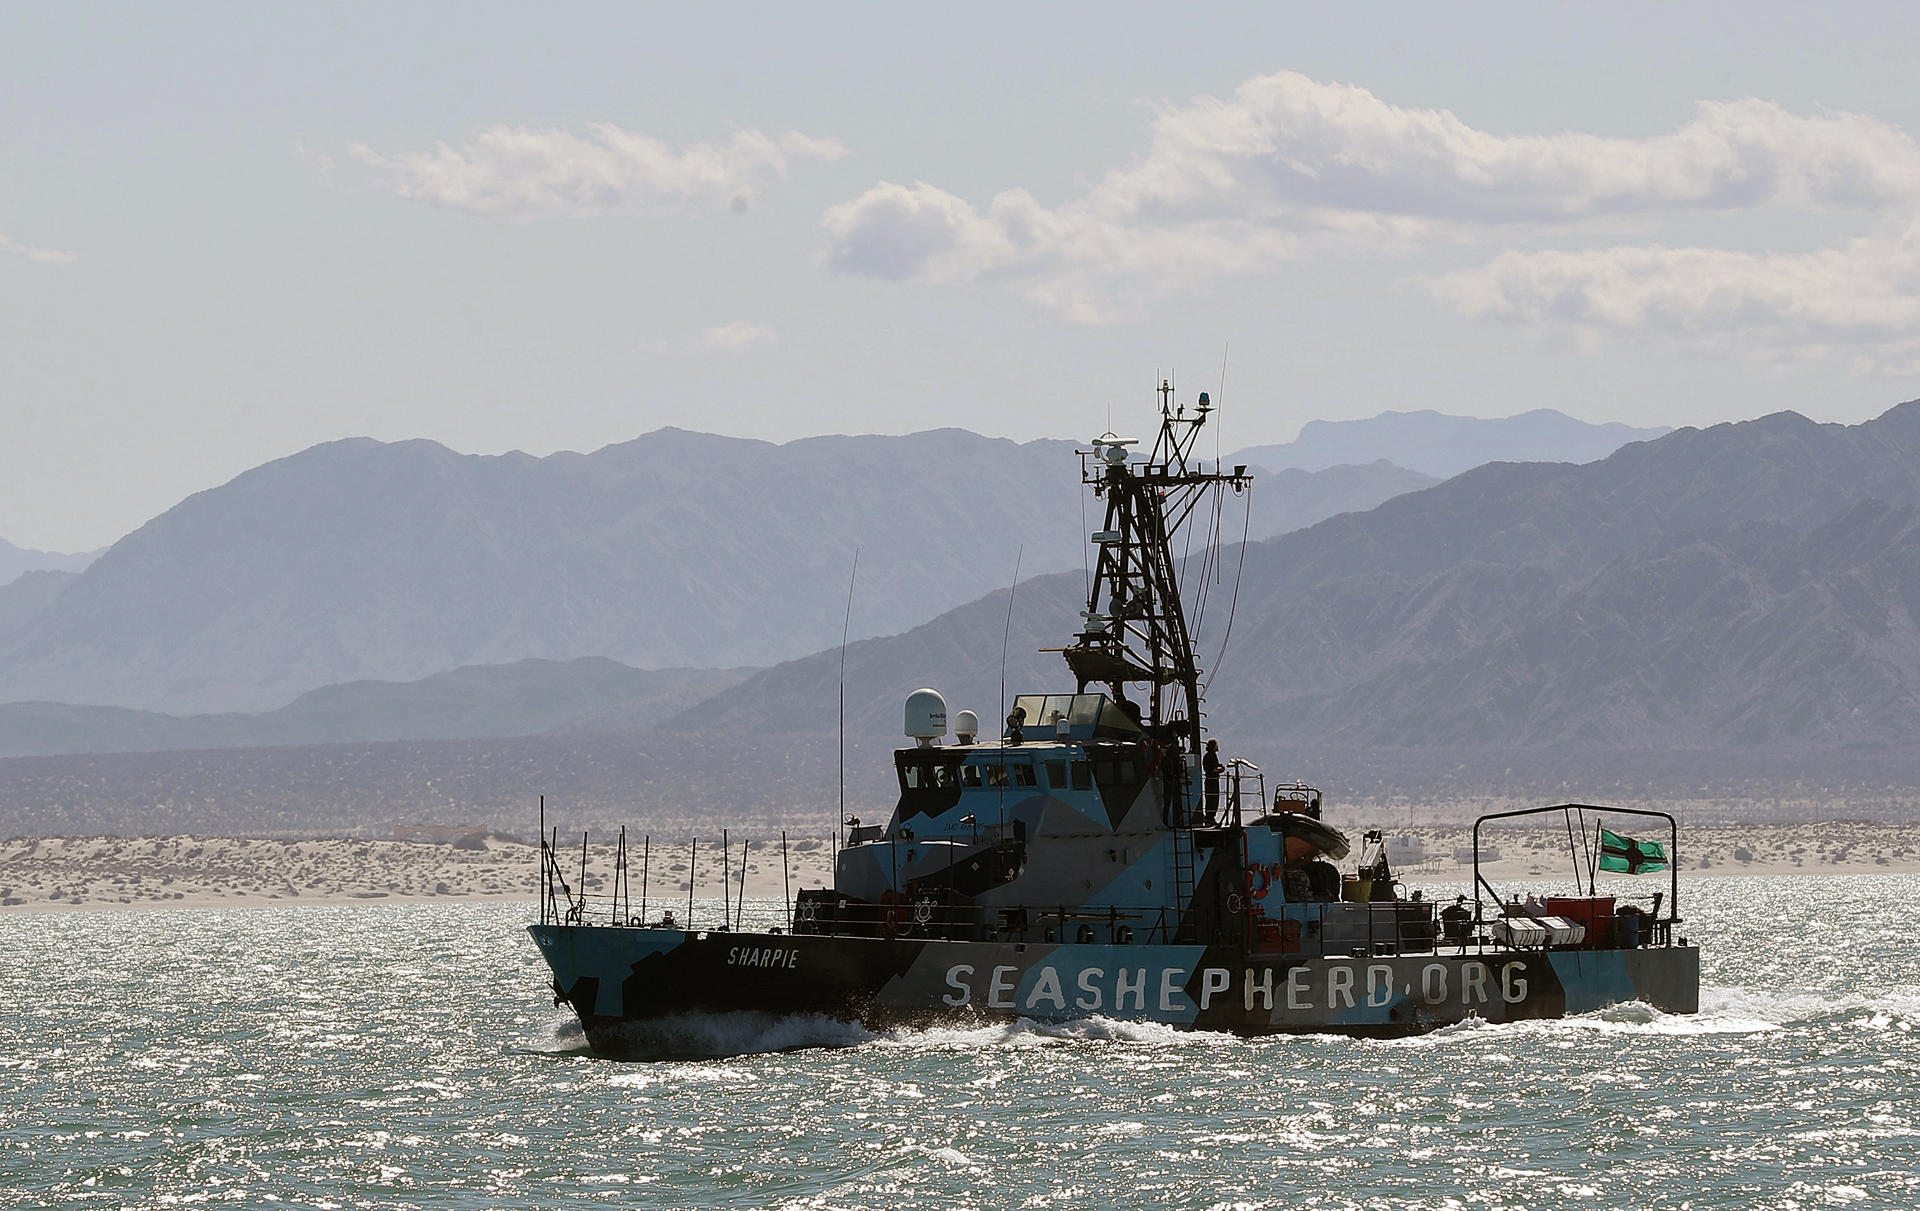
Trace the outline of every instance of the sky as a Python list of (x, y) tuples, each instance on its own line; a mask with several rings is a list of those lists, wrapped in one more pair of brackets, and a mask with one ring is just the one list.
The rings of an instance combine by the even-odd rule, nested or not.
[(188, 496), (263, 462), (339, 437), (430, 438), (466, 452), (590, 450), (668, 425), (780, 441), (821, 433), (902, 433), (949, 425), (1012, 438), (1088, 437), (1151, 407), (1160, 377), (1216, 395), (1223, 449), (1290, 440), (1304, 422), (1419, 408), (1495, 417), (1547, 406), (1590, 421), (1699, 426), (1791, 409), (1822, 421), (1860, 422), (1920, 392), (1920, 99), (1912, 71), (1920, 9), (1891, 5), (790, 5), (71, 5), (0, 5), (0, 540), (61, 552), (103, 547)]

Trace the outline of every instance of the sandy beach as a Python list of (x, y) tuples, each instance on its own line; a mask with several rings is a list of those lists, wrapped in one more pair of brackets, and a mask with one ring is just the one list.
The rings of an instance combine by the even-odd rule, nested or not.
[[(332, 839), (298, 840), (178, 836), (157, 838), (16, 838), (0, 844), (0, 911), (158, 907), (211, 907), (451, 900), (534, 900), (539, 856), (533, 844), (499, 837), (473, 838), (456, 844), (390, 840)], [(654, 850), (645, 870), (650, 895), (687, 894), (689, 853), (685, 843)], [(793, 889), (829, 883), (830, 842), (800, 838), (789, 844), (788, 863)], [(756, 843), (748, 853), (747, 896), (783, 897), (781, 854)], [(588, 852), (587, 890), (602, 896), (610, 890), (616, 855), (612, 846), (594, 845)], [(698, 855), (698, 895), (720, 897), (722, 869), (718, 846), (702, 842)], [(637, 901), (642, 893), (643, 863), (638, 846), (630, 849), (629, 895)], [(561, 863), (568, 884), (578, 884), (580, 851), (563, 849)], [(738, 880), (738, 843), (730, 859), (733, 878)]]
[[(534, 845), (498, 836), (464, 838), (456, 843), (349, 839), (298, 840), (177, 836), (149, 838), (16, 838), (0, 844), (0, 911), (321, 904), (461, 900), (533, 900), (539, 859)], [(1912, 824), (1843, 822), (1692, 826), (1681, 835), (1680, 867), (1686, 876), (1905, 873), (1920, 871), (1920, 828)], [(1491, 829), (1483, 839), (1501, 851), (1498, 860), (1481, 864), (1494, 881), (1563, 880), (1572, 874), (1564, 829)], [(830, 883), (831, 842), (823, 839), (791, 839), (784, 872), (779, 847), (756, 844), (749, 853), (745, 893), (751, 898), (782, 899), (785, 890)], [(1419, 839), (1426, 858), (1402, 871), (1408, 886), (1466, 880), (1470, 868), (1455, 860), (1455, 851), (1471, 841), (1465, 827), (1400, 829), (1396, 834)], [(643, 867), (650, 900), (687, 894), (690, 853), (684, 843), (654, 849)], [(594, 845), (587, 855), (587, 890), (597, 896), (609, 892), (616, 859), (612, 846)], [(717, 897), (722, 889), (718, 845), (703, 841), (698, 852), (696, 895)], [(629, 850), (628, 896), (642, 895), (643, 857), (636, 846)], [(562, 850), (561, 866), (569, 884), (579, 883), (579, 849)], [(738, 843), (728, 862), (738, 886)]]

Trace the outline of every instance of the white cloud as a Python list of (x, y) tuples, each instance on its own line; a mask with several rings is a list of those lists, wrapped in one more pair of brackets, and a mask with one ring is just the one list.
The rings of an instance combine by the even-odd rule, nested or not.
[(1125, 195), (1139, 210), (1184, 211), (1222, 207), (1279, 218), (1310, 208), (1404, 215), (1465, 224), (1559, 223), (1607, 215), (1678, 209), (1724, 210), (1771, 204), (1840, 209), (1871, 209), (1920, 199), (1920, 148), (1900, 129), (1867, 116), (1843, 114), (1800, 117), (1766, 101), (1702, 102), (1692, 121), (1670, 134), (1637, 140), (1571, 132), (1542, 136), (1502, 136), (1474, 129), (1446, 110), (1393, 107), (1362, 88), (1316, 82), (1293, 72), (1246, 81), (1228, 103), (1208, 98), (1158, 113), (1148, 154), (1104, 182), (1101, 189)]
[(1572, 331), (1582, 337), (1655, 335), (1664, 342), (1696, 352), (1765, 360), (1845, 355), (1858, 372), (1905, 375), (1920, 372), (1920, 223), (1803, 254), (1758, 254), (1724, 249), (1633, 246), (1576, 251), (1505, 252), (1481, 266), (1424, 279), (1422, 284), (1440, 300), (1468, 317)]
[(0, 253), (16, 255), (39, 264), (71, 264), (79, 259), (75, 253), (20, 244), (4, 235), (0, 235)]
[(517, 221), (627, 214), (672, 214), (737, 209), (775, 180), (784, 179), (794, 160), (835, 161), (848, 153), (840, 142), (791, 132), (775, 137), (753, 129), (738, 130), (725, 143), (696, 143), (677, 149), (657, 139), (601, 122), (590, 126), (587, 138), (564, 130), (497, 126), (482, 130), (457, 149), (443, 142), (432, 150), (383, 155), (360, 143), (349, 148), (355, 159), (377, 171), (399, 195), (486, 219)]
[(703, 331), (691, 344), (691, 351), (701, 354), (712, 355), (739, 354), (778, 343), (778, 332), (766, 325), (743, 320), (736, 320)]
[(1658, 137), (1624, 138), (1579, 132), (1510, 137), (1476, 129), (1446, 110), (1394, 106), (1364, 89), (1283, 73), (1246, 80), (1226, 101), (1209, 97), (1155, 110), (1145, 150), (1079, 196), (1049, 208), (1021, 188), (1001, 192), (982, 207), (925, 181), (906, 186), (884, 181), (824, 214), (826, 268), (885, 280), (1004, 287), (1057, 318), (1086, 324), (1136, 318), (1168, 294), (1314, 257), (1431, 253), (1482, 258), (1490, 244), (1540, 243), (1658, 225), (1672, 215), (1771, 209), (1872, 215), (1879, 235), (1801, 256), (1649, 245), (1588, 251), (1504, 251), (1482, 266), (1419, 280), (1439, 299), (1471, 317), (1571, 328), (1589, 343), (1599, 332), (1674, 340), (1696, 350), (1759, 356), (1820, 356), (1846, 346), (1859, 364), (1894, 367), (1914, 359), (1909, 339), (1920, 285), (1914, 274), (1914, 217), (1920, 213), (1920, 147), (1904, 130), (1869, 116), (1837, 113), (1802, 116), (1758, 99), (1700, 103), (1688, 123)]
[(676, 354), (698, 356), (726, 356), (742, 354), (777, 344), (780, 338), (776, 330), (767, 325), (745, 320), (737, 320), (705, 329), (696, 335), (672, 339), (651, 339), (640, 344), (641, 351), (651, 354)]

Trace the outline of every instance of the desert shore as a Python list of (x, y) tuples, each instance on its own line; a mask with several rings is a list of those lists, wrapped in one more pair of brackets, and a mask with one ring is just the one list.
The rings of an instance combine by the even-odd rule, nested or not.
[[(471, 838), (452, 844), (394, 840), (332, 839), (301, 840), (175, 836), (171, 837), (16, 838), (0, 843), (0, 911), (158, 907), (209, 907), (468, 900), (535, 900), (539, 860), (536, 845), (501, 837)], [(639, 846), (630, 848), (627, 895), (637, 903), (644, 888), (653, 899), (687, 895), (690, 852), (685, 844), (655, 849), (644, 860)], [(786, 875), (794, 889), (830, 883), (830, 841), (802, 838), (788, 844)], [(747, 896), (782, 898), (784, 881), (780, 849), (754, 844), (747, 853)], [(588, 852), (586, 887), (590, 895), (608, 895), (617, 858), (613, 846), (593, 845)], [(722, 863), (718, 846), (703, 839), (698, 850), (696, 895), (721, 897)], [(579, 885), (580, 851), (561, 850), (562, 876), (571, 887)], [(739, 843), (735, 842), (727, 862), (733, 888), (739, 887)]]
[[(452, 845), (396, 840), (328, 839), (301, 840), (175, 836), (171, 837), (17, 838), (0, 843), (0, 911), (239, 906), (535, 899), (538, 868), (536, 847), (502, 837), (466, 838)], [(1681, 835), (1680, 866), (1685, 876), (1920, 873), (1920, 825), (1838, 821), (1790, 825), (1770, 824), (1692, 826)], [(745, 888), (748, 898), (783, 899), (786, 889), (830, 885), (831, 842), (823, 838), (791, 839), (783, 862), (779, 846), (754, 845), (748, 852)], [(1482, 840), (1500, 849), (1499, 859), (1481, 866), (1496, 883), (1565, 880), (1572, 874), (1564, 830), (1490, 830)], [(648, 899), (658, 903), (689, 893), (689, 853), (685, 844), (654, 849), (646, 858), (630, 848), (627, 895), (638, 901), (644, 875)], [(1400, 829), (1422, 843), (1426, 857), (1402, 872), (1408, 886), (1465, 881), (1470, 868), (1455, 861), (1455, 851), (1471, 841), (1465, 827)], [(693, 893), (718, 898), (721, 893), (721, 858), (716, 844), (700, 843)], [(587, 891), (599, 897), (609, 892), (616, 859), (612, 846), (594, 845), (587, 854)], [(568, 884), (579, 883), (579, 849), (562, 852), (561, 867)], [(738, 843), (727, 859), (733, 887), (739, 887)]]

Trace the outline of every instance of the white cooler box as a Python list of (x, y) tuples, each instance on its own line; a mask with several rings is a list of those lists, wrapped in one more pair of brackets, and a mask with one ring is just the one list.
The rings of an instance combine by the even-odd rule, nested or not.
[(1534, 948), (1580, 944), (1585, 940), (1586, 927), (1565, 917), (1548, 916), (1539, 918), (1517, 917), (1500, 918), (1491, 923), (1489, 931), (1496, 941), (1519, 948)]

